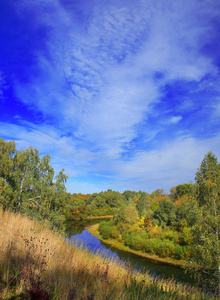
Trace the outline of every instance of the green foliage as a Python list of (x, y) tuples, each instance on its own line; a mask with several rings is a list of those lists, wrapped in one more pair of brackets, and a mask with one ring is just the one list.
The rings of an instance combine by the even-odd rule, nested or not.
[(15, 142), (7, 142), (0, 138), (0, 202), (4, 209), (10, 209), (14, 211), (18, 211), (32, 218), (36, 218), (40, 220), (44, 220), (49, 223), (52, 227), (56, 226), (57, 227), (62, 228), (64, 223), (63, 199), (65, 198), (65, 184), (67, 177), (62, 170), (54, 179), (54, 170), (50, 164), (50, 156), (48, 155), (40, 158), (38, 150), (31, 147), (18, 151), (15, 146)]
[(164, 196), (165, 194), (164, 190), (162, 189), (158, 189), (154, 191), (150, 194), (150, 197), (153, 199), (155, 199), (160, 196)]
[(126, 201), (128, 202), (133, 200), (133, 199), (138, 193), (134, 191), (127, 190), (125, 191), (124, 191), (123, 195)]
[[(205, 156), (195, 177), (197, 185), (197, 202), (198, 204), (196, 214), (197, 212), (198, 219), (192, 229), (194, 241), (192, 248), (192, 257), (187, 267), (194, 271), (194, 276), (198, 279), (199, 283), (203, 281), (214, 288), (218, 289), (220, 295), (220, 238), (219, 234), (220, 230), (220, 165), (212, 152), (208, 152)], [(203, 273), (207, 274), (207, 277), (202, 276)]]
[(11, 187), (6, 181), (5, 179), (1, 178), (0, 179), (0, 204), (3, 208), (4, 211), (6, 209), (14, 211), (16, 208), (18, 203), (16, 201), (15, 194), (14, 196), (13, 191)]
[(140, 218), (146, 215), (147, 210), (149, 203), (149, 195), (146, 193), (141, 192), (140, 195), (140, 196), (136, 203), (136, 207), (138, 214)]
[(214, 209), (214, 205), (213, 200), (215, 198), (219, 198), (220, 194), (220, 165), (217, 160), (216, 156), (210, 152), (208, 152), (205, 156), (197, 173), (195, 178), (197, 185), (197, 197), (200, 207), (202, 206), (207, 207), (207, 208), (211, 206), (211, 209)]
[(123, 238), (125, 242), (125, 245), (131, 248), (132, 249), (139, 251), (143, 251), (146, 240), (144, 239), (138, 234), (134, 232), (133, 232), (129, 234), (125, 234), (124, 233)]
[(193, 184), (189, 183), (186, 183), (178, 185), (176, 187), (172, 187), (170, 190), (170, 195), (171, 199), (176, 200), (180, 197), (182, 197), (184, 195), (193, 195), (195, 188), (195, 186)]
[(167, 230), (162, 231), (161, 235), (160, 236), (160, 237), (162, 240), (165, 239), (172, 241), (177, 244), (178, 242), (179, 244), (179, 233), (176, 231), (169, 228), (167, 228)]
[(162, 227), (160, 226), (154, 226), (148, 229), (148, 234), (149, 238), (161, 238), (162, 231)]
[(11, 180), (13, 180), (13, 172), (12, 174), (14, 167), (14, 156), (16, 152), (15, 143), (14, 141), (7, 142), (2, 139), (0, 139), (0, 178), (4, 178), (7, 182), (7, 183), (11, 184)]
[(199, 216), (198, 215), (198, 204), (196, 200), (192, 198), (187, 198), (187, 199), (179, 204), (176, 209), (176, 221), (175, 225), (180, 229), (180, 228), (182, 225), (182, 220), (186, 220), (187, 224), (191, 227), (195, 225), (198, 220)]
[(193, 245), (194, 240), (193, 235), (192, 228), (190, 227), (188, 227), (187, 222), (184, 218), (181, 223), (182, 227), (181, 225), (181, 244), (184, 245)]
[(104, 221), (99, 224), (99, 231), (103, 239), (109, 239), (113, 238), (114, 239), (118, 239), (120, 237), (120, 233), (116, 226), (114, 225), (114, 221), (110, 221), (108, 222)]
[(138, 233), (133, 233), (129, 234), (125, 234), (123, 237), (125, 244), (126, 245), (132, 249), (154, 255), (158, 255), (160, 257), (164, 258), (185, 259), (189, 254), (189, 248), (181, 246), (177, 244), (170, 240), (165, 239), (163, 240), (156, 238), (147, 238), (137, 234)]
[(112, 213), (115, 208), (119, 208), (123, 204), (125, 199), (124, 199), (123, 195), (118, 192), (113, 191), (109, 189), (105, 192), (95, 193), (91, 195), (91, 200), (88, 204), (87, 210), (90, 215), (94, 215), (95, 216), (112, 214)]
[(156, 201), (152, 201), (151, 205), (151, 209), (153, 212), (158, 208), (159, 204), (160, 203)]
[(116, 224), (121, 222), (124, 223), (133, 224), (138, 221), (139, 217), (138, 218), (138, 213), (135, 207), (131, 204), (127, 205), (122, 205), (119, 209), (114, 211), (114, 219)]
[(163, 226), (161, 227), (172, 225), (174, 224), (176, 218), (175, 211), (175, 207), (173, 203), (165, 199), (161, 199), (159, 202), (159, 206), (158, 207), (155, 211), (153, 217), (155, 219), (159, 220), (159, 225)]

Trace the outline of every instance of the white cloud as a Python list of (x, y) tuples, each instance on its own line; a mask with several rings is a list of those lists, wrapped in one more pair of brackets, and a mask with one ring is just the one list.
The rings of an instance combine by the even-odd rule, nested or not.
[(172, 186), (192, 180), (194, 180), (196, 172), (204, 156), (208, 151), (212, 150), (217, 157), (220, 157), (220, 135), (215, 137), (202, 140), (197, 140), (190, 137), (181, 137), (173, 141), (168, 142), (158, 150), (143, 153), (136, 159), (129, 161), (124, 161), (122, 160), (116, 164), (108, 165), (110, 172), (115, 173), (112, 177), (116, 186), (122, 191), (127, 188), (130, 189), (142, 189), (150, 192), (158, 188), (163, 188), (169, 190)]
[[(30, 145), (37, 148), (43, 153), (50, 152), (57, 167), (63, 165), (72, 176), (91, 173), (112, 176), (112, 179), (121, 182), (121, 189), (128, 184), (145, 187), (152, 189), (153, 186), (162, 187), (177, 183), (177, 180), (189, 180), (202, 156), (212, 147), (217, 150), (217, 137), (203, 141), (192, 138), (181, 138), (165, 143), (156, 140), (157, 135), (172, 123), (176, 124), (181, 121), (183, 113), (198, 107), (197, 100), (186, 98), (177, 111), (168, 123), (166, 114), (158, 104), (155, 112), (154, 105), (160, 103), (165, 92), (163, 87), (177, 81), (187, 81), (199, 82), (207, 74), (216, 74), (217, 70), (211, 58), (201, 53), (201, 48), (207, 40), (203, 37), (212, 36), (212, 27), (211, 18), (216, 17), (219, 12), (216, 1), (162, 1), (141, 1), (137, 2), (119, 1), (113, 4), (94, 1), (91, 9), (83, 6), (81, 10), (87, 9), (87, 17), (81, 19), (74, 11), (66, 10), (59, 1), (23, 0), (16, 5), (21, 14), (27, 8), (37, 14), (37, 23), (49, 27), (50, 35), (46, 47), (49, 55), (45, 56), (41, 53), (35, 53), (41, 73), (30, 79), (26, 85), (16, 82), (16, 94), (27, 105), (33, 106), (47, 116), (52, 116), (56, 123), (52, 126), (25, 124), (18, 126), (7, 124), (7, 127), (2, 125), (0, 132), (5, 137), (17, 137), (19, 147)], [(143, 141), (155, 141), (157, 156), (149, 155), (141, 159), (128, 161), (121, 159), (93, 160), (89, 158), (79, 159), (74, 155), (78, 151), (95, 151), (101, 149), (111, 151), (122, 151), (127, 142), (134, 140), (140, 133), (140, 126), (144, 127), (140, 134)], [(151, 116), (158, 117), (158, 126), (154, 129), (148, 120)], [(155, 73), (161, 73), (160, 78), (155, 78)], [(58, 149), (58, 156), (53, 150)], [(75, 153), (70, 158), (69, 153)]]
[(8, 123), (4, 123), (0, 122), (0, 136), (6, 140), (10, 140), (12, 139), (16, 141), (16, 146), (19, 150), (27, 148), (31, 146), (39, 151), (41, 156), (45, 155), (49, 153), (52, 159), (52, 165), (57, 173), (58, 173), (63, 167), (70, 176), (76, 176), (80, 174), (84, 174), (88, 171), (89, 163), (83, 160), (75, 159), (73, 162), (71, 154), (72, 152), (73, 154), (76, 148), (76, 143), (69, 137), (62, 136), (62, 132), (50, 126), (42, 124), (43, 125), (37, 125), (26, 122), (22, 122), (22, 125), (17, 125)]
[(175, 124), (178, 123), (181, 119), (182, 121), (182, 116), (178, 115), (180, 116), (173, 116), (170, 120), (171, 123)]
[[(169, 0), (165, 5), (163, 1), (151, 2), (140, 2), (134, 5), (128, 2), (120, 1), (115, 5), (95, 2), (89, 18), (86, 22), (87, 30), (80, 28), (80, 24), (72, 12), (66, 11), (58, 1), (48, 2), (46, 6), (52, 6), (53, 10), (49, 15), (43, 5), (45, 1), (38, 1), (34, 4), (27, 0), (22, 3), (33, 8), (37, 6), (41, 9), (40, 22), (49, 24), (53, 28), (48, 45), (52, 60), (47, 59), (38, 53), (38, 59), (42, 72), (39, 78), (33, 78), (28, 87), (17, 84), (17, 93), (22, 100), (27, 103), (34, 103), (45, 114), (57, 116), (64, 126), (72, 127), (73, 133), (84, 143), (88, 142), (98, 147), (121, 147), (125, 141), (133, 140), (137, 135), (137, 126), (152, 113), (153, 104), (160, 101), (161, 93), (160, 86), (177, 79), (199, 81), (205, 74), (216, 71), (212, 61), (199, 53), (203, 35), (210, 31), (209, 18), (209, 12), (213, 17), (213, 10), (206, 12), (207, 3), (198, 5), (198, 1), (183, 2), (178, 0), (175, 4)], [(165, 75), (161, 80), (155, 82), (154, 74), (159, 71)], [(171, 122), (178, 121), (175, 117)]]

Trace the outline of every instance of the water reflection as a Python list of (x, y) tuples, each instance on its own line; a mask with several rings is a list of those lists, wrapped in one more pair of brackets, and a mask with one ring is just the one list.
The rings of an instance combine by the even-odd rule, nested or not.
[(100, 240), (94, 236), (88, 231), (87, 230), (83, 230), (81, 234), (77, 234), (71, 237), (69, 240), (70, 243), (76, 243), (81, 246), (88, 248), (88, 250), (93, 252), (96, 253), (97, 253), (106, 258), (112, 258), (115, 260), (121, 261), (117, 253), (112, 251), (113, 250), (108, 249), (104, 246), (102, 244)]

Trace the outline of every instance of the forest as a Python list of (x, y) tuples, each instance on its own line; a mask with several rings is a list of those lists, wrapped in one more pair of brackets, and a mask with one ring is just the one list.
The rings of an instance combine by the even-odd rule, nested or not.
[(180, 184), (171, 188), (169, 194), (160, 188), (151, 193), (140, 191), (139, 192), (127, 190), (122, 193), (110, 190), (103, 192), (84, 195), (85, 194), (67, 193), (65, 185), (68, 178), (63, 168), (55, 177), (55, 172), (51, 164), (50, 154), (40, 157), (39, 151), (30, 147), (26, 149), (18, 150), (14, 141), (7, 141), (0, 138), (0, 204), (3, 210), (21, 214), (44, 224), (57, 231), (64, 232), (67, 220), (78, 220), (93, 216), (113, 216), (111, 220), (102, 222), (99, 226), (99, 232), (103, 239), (110, 240), (116, 240), (132, 249), (164, 258), (168, 258), (182, 263), (183, 267), (195, 277), (199, 285), (203, 284), (214, 290), (220, 289), (220, 246), (219, 242), (220, 218), (220, 164), (216, 156), (211, 151), (206, 154), (199, 167), (195, 172), (195, 182)]

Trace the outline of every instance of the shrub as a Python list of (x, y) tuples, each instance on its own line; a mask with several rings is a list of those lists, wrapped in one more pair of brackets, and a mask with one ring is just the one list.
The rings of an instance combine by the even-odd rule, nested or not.
[(157, 227), (153, 227), (149, 228), (148, 232), (149, 234), (149, 238), (160, 238), (160, 237), (162, 233), (162, 227), (160, 226), (155, 226)]
[(126, 224), (121, 222), (117, 224), (117, 228), (122, 235), (126, 232), (130, 232), (132, 228), (129, 224)]
[(103, 222), (99, 224), (99, 231), (102, 237), (102, 238), (107, 239), (113, 238), (116, 239), (120, 237), (120, 233), (116, 226), (114, 225), (114, 221), (111, 221), (107, 222)]
[(162, 239), (166, 239), (174, 242), (177, 243), (179, 242), (179, 235), (177, 231), (174, 231), (170, 229), (167, 230), (162, 232), (160, 238)]
[(111, 238), (112, 229), (109, 227), (104, 227), (104, 228), (101, 233), (101, 234), (103, 238), (103, 239), (107, 239)]
[(189, 248), (185, 246), (183, 247), (173, 242), (174, 241), (155, 239), (157, 238), (150, 238), (150, 239), (144, 241), (144, 252), (151, 254), (155, 254), (162, 258), (171, 257), (169, 258), (180, 259), (185, 259), (190, 253)]

